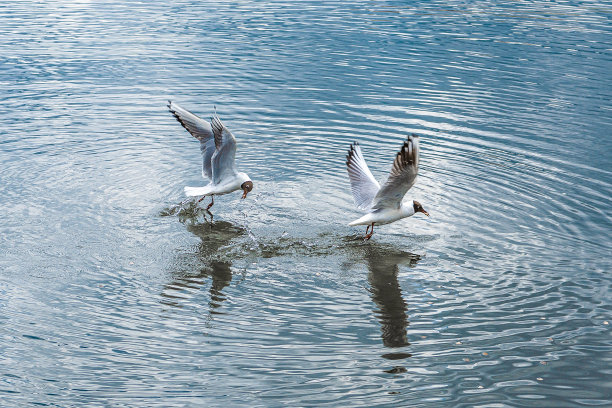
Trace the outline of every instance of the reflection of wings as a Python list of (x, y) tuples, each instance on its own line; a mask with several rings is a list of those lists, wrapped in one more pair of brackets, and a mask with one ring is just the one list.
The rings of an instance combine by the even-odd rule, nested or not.
[(219, 184), (224, 178), (232, 176), (236, 174), (235, 163), (235, 155), (237, 146), (235, 137), (232, 134), (223, 124), (217, 115), (215, 114), (211, 121), (212, 129), (214, 136), (214, 142), (216, 147), (216, 151), (212, 157), (212, 171), (213, 175), (212, 179), (215, 184)]
[(410, 135), (404, 143), (401, 149), (397, 154), (388, 179), (378, 192), (373, 200), (372, 207), (377, 209), (386, 208), (399, 208), (402, 200), (406, 193), (414, 184), (417, 178), (419, 159), (418, 135)]
[[(216, 221), (213, 230), (210, 224), (200, 224), (186, 223), (187, 230), (202, 240), (196, 251), (179, 254), (172, 264), (171, 276), (172, 280), (165, 285), (161, 294), (163, 298), (162, 303), (169, 306), (178, 307), (192, 306), (201, 307), (208, 305), (209, 320), (216, 314), (220, 314), (218, 309), (226, 298), (225, 288), (230, 284), (232, 277), (231, 262), (225, 260), (227, 253), (226, 247), (232, 242), (246, 234), (246, 229), (225, 221)], [(210, 282), (209, 294), (210, 299), (207, 303), (196, 297), (204, 296), (203, 292), (198, 289), (205, 285)]]
[(200, 147), (203, 159), (203, 169), (202, 173), (204, 178), (213, 179), (211, 160), (216, 150), (215, 141), (211, 124), (169, 100), (168, 107), (170, 111), (184, 128), (194, 137), (200, 141)]
[(380, 188), (379, 184), (375, 179), (369, 169), (361, 152), (360, 146), (355, 141), (351, 146), (347, 156), (347, 168), (352, 192), (356, 206), (362, 210), (370, 209), (372, 201), (376, 195)]

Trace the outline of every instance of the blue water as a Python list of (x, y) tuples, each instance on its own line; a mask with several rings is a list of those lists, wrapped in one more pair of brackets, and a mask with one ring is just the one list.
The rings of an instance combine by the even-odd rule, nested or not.
[[(604, 2), (370, 1), (163, 2), (63, 1), (4, 2), (0, 13), (0, 406), (191, 406), (291, 406), (532, 407), (612, 405), (612, 259), (612, 4)], [(362, 242), (365, 229), (346, 226), (360, 215), (352, 203), (344, 161), (350, 142), (359, 141), (374, 176), (383, 181), (406, 134), (421, 136), (421, 166), (418, 181), (408, 195), (420, 201), (432, 217), (417, 216), (378, 228), (370, 241)], [(238, 164), (254, 180), (255, 188), (245, 201), (236, 193), (215, 199), (213, 226), (182, 194), (184, 185), (202, 185), (199, 146), (166, 110), (167, 98), (208, 119), (215, 109), (238, 140)]]

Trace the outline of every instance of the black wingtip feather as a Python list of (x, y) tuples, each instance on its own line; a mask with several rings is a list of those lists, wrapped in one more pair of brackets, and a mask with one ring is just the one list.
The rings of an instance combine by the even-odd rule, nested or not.
[(191, 133), (189, 129), (183, 121), (178, 115), (176, 112), (172, 111), (171, 112), (172, 114), (181, 125), (186, 130)]
[(172, 103), (169, 99), (168, 103), (169, 101), (168, 107), (170, 112), (181, 125), (181, 126), (191, 134), (191, 132), (187, 126), (184, 122), (180, 117), (176, 111), (172, 109), (171, 104)]
[(346, 165), (349, 166), (352, 160), (355, 153), (355, 147), (358, 146), (358, 143), (354, 141), (351, 145), (346, 157)]
[(393, 171), (401, 171), (401, 167), (402, 168), (407, 165), (409, 166), (414, 164), (418, 160), (416, 148), (415, 150), (414, 146), (415, 140), (419, 137), (414, 134), (410, 134), (404, 142), (400, 150), (397, 154), (394, 163), (393, 167)]

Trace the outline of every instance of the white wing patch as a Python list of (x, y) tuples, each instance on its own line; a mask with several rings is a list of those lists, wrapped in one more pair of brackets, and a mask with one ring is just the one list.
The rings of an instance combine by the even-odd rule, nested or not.
[(371, 208), (372, 202), (380, 188), (379, 183), (375, 180), (364, 159), (359, 145), (355, 142), (351, 146), (347, 156), (346, 164), (354, 200), (357, 207), (362, 210), (367, 210)]

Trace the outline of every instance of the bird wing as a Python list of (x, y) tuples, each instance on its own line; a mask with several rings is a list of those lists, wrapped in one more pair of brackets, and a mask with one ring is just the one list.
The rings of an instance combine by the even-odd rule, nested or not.
[(366, 210), (370, 208), (373, 200), (380, 188), (380, 186), (373, 176), (366, 163), (358, 143), (354, 142), (351, 146), (347, 156), (347, 169), (351, 185), (351, 189), (356, 206), (362, 210)]
[(212, 179), (215, 184), (220, 184), (222, 180), (228, 177), (231, 177), (237, 174), (235, 167), (235, 155), (237, 146), (235, 137), (233, 135), (223, 124), (216, 114), (211, 118), (211, 125), (214, 137), (214, 142), (216, 149), (215, 153), (212, 156)]
[(419, 153), (418, 136), (413, 134), (409, 136), (396, 156), (388, 179), (375, 196), (371, 207), (377, 209), (386, 208), (399, 208), (402, 200), (407, 191), (413, 186), (417, 178), (419, 159)]
[(200, 141), (200, 148), (203, 159), (202, 173), (203, 177), (212, 180), (213, 176), (211, 160), (216, 149), (215, 146), (215, 139), (211, 125), (211, 124), (195, 115), (172, 101), (168, 101), (168, 107), (170, 111), (178, 121), (192, 136)]

